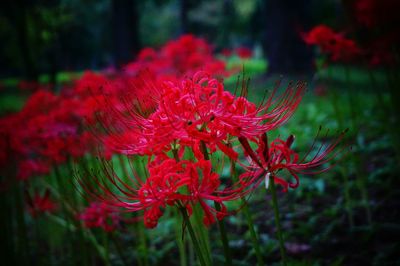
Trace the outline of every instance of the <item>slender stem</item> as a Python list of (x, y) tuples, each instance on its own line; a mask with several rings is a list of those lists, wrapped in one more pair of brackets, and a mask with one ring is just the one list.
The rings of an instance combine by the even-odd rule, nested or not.
[[(251, 214), (248, 207), (247, 202), (244, 198), (241, 198), (243, 206), (243, 211), (246, 217), (246, 219), (250, 233), (252, 244), (253, 244), (257, 260), (258, 265), (261, 266), (265, 265), (263, 259), (259, 243), (259, 240), (254, 226), (254, 222)], [(237, 173), (234, 160), (231, 160), (231, 174), (234, 182), (238, 181)]]
[(186, 246), (186, 242), (185, 239), (182, 239), (182, 235), (181, 228), (180, 226), (183, 222), (179, 214), (180, 213), (173, 213), (177, 215), (177, 221), (175, 224), (176, 242), (177, 240), (179, 253), (180, 259), (180, 266), (187, 266)]
[[(217, 219), (219, 229), (222, 243), (223, 245), (223, 249), (225, 257), (225, 265), (229, 266), (232, 265), (232, 261), (231, 252), (228, 239), (224, 221), (222, 220)], [(221, 208), (218, 202), (214, 201), (215, 210), (220, 211)]]
[[(339, 104), (340, 101), (336, 89), (332, 89), (331, 91), (333, 96), (332, 103), (336, 118), (338, 125), (339, 129), (343, 128), (343, 124), (344, 124), (341, 111)], [(328, 77), (331, 82), (333, 80), (332, 76), (332, 72), (330, 68), (328, 68)]]
[(194, 231), (192, 225), (188, 216), (185, 208), (184, 207), (180, 207), (179, 210), (181, 211), (182, 215), (182, 216), (187, 227), (192, 240), (193, 245), (195, 249), (200, 262), (201, 266), (206, 266), (208, 265), (202, 253), (198, 240)]
[(251, 239), (254, 246), (256, 256), (258, 265), (260, 266), (265, 265), (263, 259), (260, 248), (259, 241), (256, 230), (255, 229), (253, 218), (250, 212), (246, 201), (244, 200), (246, 199), (242, 199), (243, 207), (243, 211), (246, 217), (247, 222), (250, 233)]
[(205, 228), (203, 224), (202, 210), (198, 203), (197, 205), (193, 205), (192, 212), (193, 212), (192, 217), (193, 217), (192, 226), (197, 233), (198, 241), (202, 250), (203, 255), (204, 253), (204, 257), (206, 260), (207, 264), (212, 265), (211, 258), (211, 250), (208, 232)]
[[(217, 219), (218, 225), (219, 230), (221, 238), (221, 241), (223, 245), (223, 249), (225, 258), (225, 265), (232, 265), (232, 261), (231, 252), (227, 235), (225, 228), (225, 224), (223, 220), (221, 220)], [(205, 142), (201, 140), (200, 144), (201, 149), (203, 153), (205, 161), (206, 160), (210, 160), (207, 147)], [(220, 205), (215, 201), (214, 200), (214, 205), (216, 210), (219, 211), (221, 210)]]
[(143, 266), (145, 266), (149, 265), (148, 260), (148, 254), (147, 239), (143, 224), (139, 222), (138, 227), (138, 231), (140, 239), (140, 244), (139, 244), (141, 252), (140, 257), (142, 258), (141, 262)]
[(344, 176), (344, 191), (345, 205), (348, 215), (349, 223), (351, 230), (354, 226), (354, 218), (352, 205), (351, 200), (350, 192), (349, 179), (347, 174), (345, 170), (343, 168), (342, 172), (343, 178)]
[[(346, 209), (350, 227), (353, 228), (354, 224), (353, 215), (352, 205), (353, 206), (352, 202), (352, 198), (349, 193), (350, 189), (350, 183), (349, 183), (347, 171), (343, 169), (342, 174), (344, 178), (344, 194)], [(333, 96), (332, 102), (339, 130), (344, 128), (344, 122), (342, 116), (340, 105), (339, 103), (341, 99), (340, 100), (337, 92), (335, 88), (332, 91), (332, 98)], [(328, 70), (328, 77), (331, 82), (333, 80), (332, 75), (331, 69), (329, 67)]]
[[(351, 157), (356, 164), (356, 172), (357, 182), (360, 188), (362, 197), (362, 202), (364, 207), (366, 211), (367, 221), (370, 226), (372, 222), (371, 213), (368, 193), (366, 185), (367, 181), (366, 180), (367, 173), (362, 173), (363, 171), (362, 167), (362, 163), (364, 159), (362, 155), (355, 155), (353, 152)], [(360, 109), (356, 100), (355, 99), (357, 96), (357, 91), (353, 92), (353, 90), (349, 88), (349, 97), (350, 105), (352, 116), (353, 128), (358, 128), (359, 124), (359, 119), (357, 115)], [(345, 68), (346, 76), (346, 82), (349, 86), (351, 84), (350, 73), (350, 69), (346, 64)]]
[(274, 178), (273, 176), (270, 176), (270, 183), (272, 198), (272, 203), (274, 212), (275, 220), (276, 225), (278, 230), (277, 230), (279, 242), (282, 264), (286, 266), (287, 265), (286, 260), (285, 250), (283, 237), (282, 232), (282, 230), (280, 220), (279, 210), (277, 200), (275, 183)]

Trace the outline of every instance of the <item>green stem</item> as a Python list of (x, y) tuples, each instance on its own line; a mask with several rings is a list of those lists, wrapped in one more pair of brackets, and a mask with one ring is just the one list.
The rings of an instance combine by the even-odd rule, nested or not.
[[(231, 252), (229, 245), (229, 243), (225, 227), (225, 224), (223, 220), (221, 220), (217, 219), (219, 229), (222, 243), (223, 245), (223, 249), (225, 257), (225, 265), (229, 266), (232, 265), (232, 261)], [(218, 203), (219, 202), (214, 201), (214, 205), (216, 210), (219, 211), (222, 209)]]
[[(336, 118), (336, 119), (338, 123), (338, 128), (343, 128), (343, 124), (344, 124), (340, 107), (339, 106), (339, 98), (336, 89), (331, 89), (333, 98), (332, 103)], [(332, 75), (331, 69), (329, 67), (328, 70), (328, 77), (331, 82), (333, 80)]]
[[(352, 199), (349, 192), (350, 190), (350, 186), (348, 178), (348, 176), (345, 170), (343, 170), (342, 174), (344, 178), (344, 195), (347, 214), (349, 221), (350, 227), (353, 228), (354, 224), (352, 206), (353, 206), (352, 201)], [(344, 123), (339, 103), (340, 101), (339, 97), (335, 88), (332, 91), (332, 95), (333, 99), (332, 102), (338, 125), (339, 130), (344, 128)], [(333, 81), (332, 77), (332, 73), (330, 67), (328, 70), (328, 74), (329, 80)], [(348, 79), (347, 75), (345, 79)]]
[(192, 221), (192, 225), (193, 229), (197, 232), (198, 241), (199, 243), (205, 258), (208, 265), (212, 265), (211, 260), (211, 250), (208, 232), (209, 231), (205, 229), (203, 222), (203, 216), (202, 209), (199, 204), (195, 204), (194, 206), (193, 204), (192, 215), (193, 219)]
[(174, 214), (178, 217), (176, 222), (175, 225), (176, 240), (178, 244), (178, 247), (180, 259), (180, 266), (185, 266), (187, 265), (186, 248), (186, 242), (183, 238), (182, 240), (181, 228), (180, 226), (182, 223), (183, 222), (179, 215), (179, 213), (174, 212)]
[(140, 246), (141, 244), (141, 249), (143, 252), (143, 265), (145, 266), (149, 265), (148, 260), (148, 253), (147, 240), (145, 231), (142, 224), (141, 224), (139, 228), (139, 230), (141, 241)]
[[(246, 217), (246, 219), (250, 233), (252, 244), (253, 244), (257, 260), (258, 265), (261, 266), (265, 265), (263, 259), (259, 243), (259, 240), (254, 226), (254, 222), (251, 214), (248, 207), (247, 202), (244, 198), (241, 198), (243, 207), (243, 211)], [(231, 160), (231, 174), (234, 182), (237, 182), (238, 178), (236, 169), (235, 165), (235, 161)]]
[[(219, 231), (220, 232), (221, 240), (223, 247), (225, 259), (225, 265), (232, 265), (232, 259), (227, 234), (225, 229), (225, 225), (224, 221), (217, 219)], [(206, 143), (203, 141), (200, 142), (200, 147), (204, 156), (205, 161), (206, 160), (210, 160), (210, 158), (207, 147)], [(220, 205), (216, 202), (214, 200), (214, 205), (216, 210), (219, 211), (221, 210)], [(210, 249), (207, 249), (207, 253), (210, 254)], [(211, 263), (211, 260), (208, 256), (208, 258)]]
[(206, 266), (209, 264), (207, 264), (203, 254), (202, 253), (198, 240), (194, 231), (192, 225), (188, 216), (185, 208), (183, 207), (179, 207), (180, 212), (181, 210), (182, 216), (187, 227), (192, 240), (193, 245), (195, 249), (200, 262), (200, 265), (202, 266)]
[[(363, 169), (362, 168), (363, 156), (352, 153), (351, 157), (356, 164), (356, 175), (362, 196), (362, 200), (366, 213), (368, 223), (370, 226), (372, 222), (371, 213), (369, 202), (369, 198), (367, 189), (366, 185), (367, 181), (366, 179), (367, 175), (366, 173), (362, 173)], [(356, 100), (358, 96), (357, 90), (355, 92), (351, 89), (349, 89), (349, 100), (352, 116), (353, 129), (359, 128), (360, 120), (357, 114), (358, 114), (360, 109)], [(346, 76), (346, 83), (350, 86), (351, 82), (350, 73), (350, 69), (346, 64), (345, 68)], [(373, 74), (371, 77), (373, 78)]]
[(257, 260), (259, 266), (265, 265), (263, 259), (261, 252), (260, 246), (259, 244), (259, 240), (255, 229), (254, 224), (253, 218), (250, 212), (246, 201), (244, 200), (246, 199), (242, 199), (243, 207), (243, 211), (246, 217), (247, 222), (250, 233), (251, 239), (254, 246), (256, 256)]
[(351, 229), (353, 229), (354, 225), (354, 221), (353, 217), (354, 217), (352, 209), (352, 205), (350, 193), (350, 189), (348, 176), (345, 170), (343, 168), (342, 173), (342, 174), (344, 178), (344, 192), (345, 204), (348, 215), (349, 223)]
[(270, 183), (272, 198), (272, 203), (274, 212), (275, 222), (276, 223), (280, 250), (282, 260), (282, 264), (285, 266), (287, 265), (286, 260), (286, 255), (283, 238), (281, 225), (280, 221), (279, 210), (277, 200), (275, 183), (274, 178), (273, 176), (270, 176)]

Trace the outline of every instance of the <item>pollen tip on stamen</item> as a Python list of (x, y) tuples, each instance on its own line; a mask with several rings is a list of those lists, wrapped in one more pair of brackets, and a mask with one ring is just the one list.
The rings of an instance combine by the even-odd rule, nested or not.
[(286, 143), (287, 147), (290, 148), (293, 143), (295, 139), (295, 135), (292, 134), (287, 138)]

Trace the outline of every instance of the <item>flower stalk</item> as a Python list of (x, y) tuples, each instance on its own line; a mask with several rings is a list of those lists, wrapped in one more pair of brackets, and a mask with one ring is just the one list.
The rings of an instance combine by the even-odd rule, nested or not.
[[(250, 232), (251, 240), (254, 247), (258, 265), (260, 266), (265, 265), (263, 259), (261, 252), (259, 241), (254, 225), (254, 222), (250, 212), (247, 204), (248, 204), (245, 198), (241, 198), (242, 204), (243, 204), (243, 208), (242, 209), (245, 215), (248, 227), (248, 229)], [(238, 179), (235, 163), (235, 161), (231, 160), (231, 173), (234, 181), (235, 183)]]
[(179, 207), (179, 209), (182, 215), (184, 222), (184, 226), (185, 224), (189, 232), (194, 247), (199, 260), (201, 266), (205, 266), (212, 265), (207, 263), (200, 246), (199, 242), (193, 229), (193, 227), (190, 221), (189, 217), (187, 213), (186, 208), (182, 207)]
[(275, 183), (274, 176), (270, 175), (270, 184), (272, 199), (272, 204), (274, 212), (275, 222), (277, 228), (277, 232), (279, 243), (281, 257), (282, 261), (282, 265), (286, 266), (287, 265), (286, 260), (286, 252), (284, 244), (283, 235), (282, 229), (280, 221), (280, 217), (278, 205), (277, 201), (276, 188)]

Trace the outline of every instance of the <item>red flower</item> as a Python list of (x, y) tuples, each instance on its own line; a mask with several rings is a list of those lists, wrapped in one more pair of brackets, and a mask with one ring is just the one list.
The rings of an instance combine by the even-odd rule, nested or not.
[(191, 75), (197, 71), (201, 70), (208, 71), (214, 75), (219, 76), (226, 76), (228, 73), (225, 68), (225, 63), (222, 61), (215, 58), (212, 53), (212, 47), (204, 39), (198, 38), (189, 34), (180, 37), (179, 39), (167, 42), (159, 51), (157, 51), (151, 48), (144, 48), (139, 54), (138, 58), (133, 62), (127, 65), (125, 69), (128, 74), (135, 74), (145, 69), (150, 72), (155, 74), (159, 78), (163, 78), (167, 77), (172, 80), (186, 76)]
[(35, 218), (39, 215), (48, 212), (53, 212), (57, 209), (57, 205), (50, 199), (50, 191), (46, 190), (43, 196), (37, 193), (36, 192), (33, 198), (32, 198), (29, 193), (26, 193), (26, 198), (28, 206), (28, 211), (31, 215), (34, 219)]
[[(164, 82), (158, 84), (161, 93), (156, 110), (147, 117), (133, 112), (125, 113), (116, 111), (107, 113), (112, 115), (111, 121), (125, 121), (112, 125), (116, 132), (107, 137), (106, 142), (118, 152), (126, 154), (151, 154), (169, 150), (172, 144), (177, 142), (182, 147), (190, 147), (198, 151), (197, 145), (202, 141), (206, 142), (212, 152), (217, 147), (232, 158), (237, 156), (234, 151), (226, 146), (232, 136), (254, 137), (266, 131), (274, 129), (288, 120), (300, 102), (305, 88), (305, 84), (290, 85), (283, 94), (277, 97), (275, 96), (277, 88), (273, 91), (271, 97), (265, 101), (262, 105), (258, 106), (250, 102), (243, 96), (237, 97), (226, 91), (222, 83), (203, 72), (197, 72), (192, 79), (185, 79), (181, 82)], [(156, 83), (150, 80), (149, 84)]]
[(79, 214), (78, 218), (83, 221), (84, 225), (88, 228), (102, 228), (104, 231), (109, 232), (114, 231), (120, 224), (122, 218), (117, 210), (101, 202), (93, 202), (80, 214)]
[[(275, 177), (275, 182), (283, 186), (284, 191), (287, 191), (288, 187), (295, 188), (299, 185), (299, 174), (310, 175), (315, 175), (326, 171), (333, 166), (325, 165), (344, 151), (341, 149), (337, 149), (338, 144), (342, 141), (345, 132), (329, 144), (324, 144), (317, 148), (316, 153), (312, 156), (309, 155), (314, 153), (315, 141), (304, 157), (300, 158), (299, 154), (294, 151), (291, 147), (294, 141), (294, 136), (292, 135), (285, 141), (278, 138), (269, 144), (265, 133), (256, 139), (258, 147), (256, 151), (251, 148), (247, 139), (243, 138), (239, 138), (244, 150), (251, 159), (252, 164), (245, 166), (246, 173), (242, 174), (240, 178), (250, 179), (258, 185), (265, 177), (266, 187), (271, 176)], [(285, 180), (281, 174), (280, 170), (286, 170), (290, 176), (294, 178), (294, 182)], [(312, 159), (307, 160), (308, 156)]]
[[(214, 214), (219, 220), (228, 214), (227, 208), (225, 207), (224, 202), (234, 200), (244, 196), (251, 191), (252, 185), (247, 186), (245, 182), (237, 183), (230, 186), (225, 185), (222, 190), (219, 176), (211, 170), (211, 162), (202, 159), (197, 162), (187, 161), (185, 160), (178, 162), (173, 159), (157, 159), (149, 164), (149, 176), (145, 181), (141, 181), (141, 178), (136, 176), (128, 182), (124, 181), (116, 175), (105, 161), (104, 170), (104, 176), (94, 176), (90, 175), (83, 179), (78, 180), (90, 197), (102, 202), (110, 206), (124, 209), (132, 212), (144, 210), (144, 222), (146, 227), (153, 228), (157, 226), (159, 218), (163, 216), (163, 210), (169, 206), (174, 206), (180, 208), (186, 208), (190, 215), (193, 204), (199, 203), (204, 212), (204, 223), (208, 225), (215, 221)], [(217, 210), (208, 204), (209, 201), (217, 202), (221, 206), (221, 210)], [(112, 185), (118, 189), (119, 193), (109, 187)]]
[(324, 25), (319, 25), (315, 27), (309, 32), (303, 35), (303, 38), (306, 43), (310, 45), (316, 45), (320, 48), (323, 53), (329, 54), (332, 61), (343, 61), (347, 62), (356, 58), (361, 55), (361, 50), (353, 40), (347, 39), (340, 34), (335, 32), (330, 28)]
[(252, 50), (246, 47), (240, 47), (235, 50), (235, 51), (238, 56), (243, 59), (247, 59), (252, 57)]

